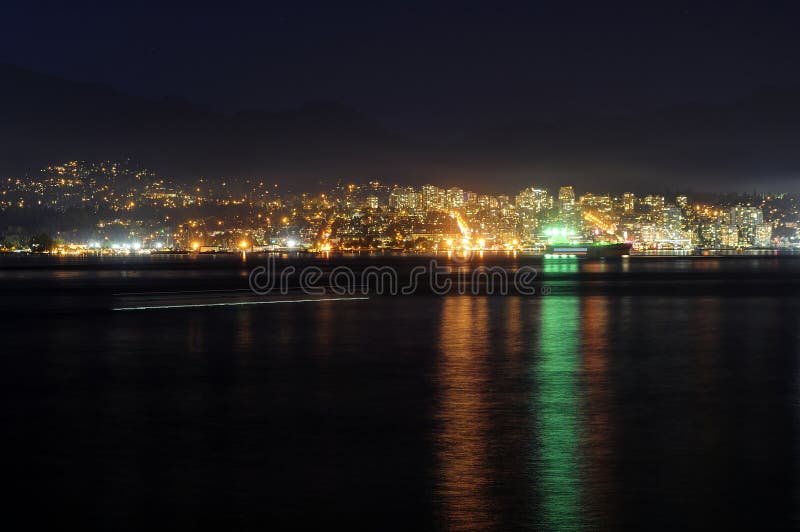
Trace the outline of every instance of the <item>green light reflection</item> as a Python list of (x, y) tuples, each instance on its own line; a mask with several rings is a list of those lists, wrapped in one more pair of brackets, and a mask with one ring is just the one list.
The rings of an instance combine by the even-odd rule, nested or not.
[(536, 393), (533, 406), (537, 421), (538, 447), (538, 477), (544, 523), (547, 530), (572, 530), (581, 528), (580, 504), (579, 453), (580, 415), (577, 376), (579, 370), (580, 298), (551, 296), (542, 298), (538, 364), (535, 369)]

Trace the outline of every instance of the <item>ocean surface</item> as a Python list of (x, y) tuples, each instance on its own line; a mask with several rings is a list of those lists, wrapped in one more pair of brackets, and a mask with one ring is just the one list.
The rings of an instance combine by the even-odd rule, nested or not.
[[(5, 520), (23, 519), (26, 530), (56, 525), (82, 530), (201, 529), (230, 530), (349, 527), (414, 530), (614, 529), (665, 530), (718, 527), (798, 529), (800, 520), (800, 257), (641, 257), (604, 261), (546, 261), (516, 257), (476, 257), (470, 262), (441, 260), (455, 269), (495, 263), (512, 272), (524, 264), (537, 269), (537, 294), (364, 295), (360, 298), (305, 298), (290, 294), (260, 305), (248, 292), (248, 272), (263, 259), (233, 256), (78, 259), (0, 256), (0, 386)], [(278, 266), (314, 264), (327, 271), (339, 263), (362, 269), (370, 264), (391, 265), (406, 273), (423, 258), (371, 257), (336, 259), (283, 258)]]

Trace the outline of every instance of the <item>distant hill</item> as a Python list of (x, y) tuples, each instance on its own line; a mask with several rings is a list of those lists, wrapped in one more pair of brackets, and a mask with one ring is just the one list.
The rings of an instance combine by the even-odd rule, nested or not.
[(0, 102), (2, 118), (0, 122), (0, 173), (18, 173), (61, 160), (119, 160), (129, 155), (160, 172), (179, 176), (216, 175), (236, 176), (253, 175), (304, 179), (377, 173), (388, 168), (400, 172), (410, 152), (419, 153), (419, 149), (406, 139), (385, 131), (377, 123), (353, 109), (332, 102), (313, 102), (285, 112), (243, 111), (229, 117), (176, 99), (155, 102), (122, 94), (102, 84), (74, 82), (7, 65), (0, 67)]
[(636, 183), (646, 176), (652, 176), (674, 186), (694, 185), (702, 188), (703, 184), (740, 186), (779, 182), (797, 191), (800, 187), (800, 88), (769, 88), (755, 91), (744, 99), (724, 104), (697, 103), (671, 107), (650, 113), (627, 116), (581, 116), (565, 117), (557, 123), (530, 121), (512, 122), (469, 135), (459, 147), (460, 151), (474, 154), (473, 166), (498, 168), (501, 164), (516, 169), (525, 169), (533, 175), (570, 175), (583, 184), (596, 183), (601, 189), (603, 181), (617, 187), (636, 188)]
[(567, 181), (585, 189), (653, 189), (653, 183), (674, 187), (751, 187), (764, 183), (798, 191), (800, 184), (800, 88), (771, 88), (758, 90), (738, 101), (722, 104), (694, 103), (631, 116), (568, 116), (552, 122), (511, 119), (494, 127), (473, 132), (456, 143), (434, 147), (388, 131), (373, 119), (349, 107), (330, 102), (314, 102), (281, 113), (254, 109), (226, 116), (172, 97), (159, 102), (126, 95), (102, 84), (70, 81), (0, 64), (0, 174), (17, 175), (60, 160), (117, 160), (130, 156), (153, 170), (178, 177), (217, 176), (257, 176), (291, 183), (300, 188), (313, 186), (317, 180), (343, 177), (359, 181), (377, 177), (413, 183), (436, 181), (443, 184), (460, 183), (478, 190), (513, 190), (535, 183), (553, 187)]

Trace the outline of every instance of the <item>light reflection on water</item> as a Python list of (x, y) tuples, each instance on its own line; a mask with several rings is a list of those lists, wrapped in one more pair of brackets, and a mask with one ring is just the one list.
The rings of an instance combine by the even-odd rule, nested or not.
[(541, 497), (542, 523), (549, 530), (571, 530), (581, 527), (580, 505), (582, 496), (579, 476), (581, 467), (579, 443), (581, 423), (580, 400), (577, 382), (579, 366), (578, 342), (580, 334), (580, 300), (576, 297), (547, 297), (541, 301), (541, 326), (538, 347), (538, 359), (533, 369), (536, 385), (536, 392), (533, 398), (531, 413), (536, 419), (538, 475), (537, 490)]
[[(718, 514), (735, 495), (722, 486), (735, 451), (721, 452), (740, 436), (747, 435), (745, 446), (759, 448), (759, 460), (771, 461), (763, 473), (738, 471), (738, 475), (772, 476), (780, 457), (772, 463), (764, 446), (752, 440), (765, 424), (775, 429), (788, 422), (787, 405), (761, 387), (777, 377), (766, 370), (763, 347), (793, 312), (798, 302), (765, 305), (767, 300), (724, 301), (715, 297), (646, 299), (605, 295), (565, 296), (525, 298), (453, 297), (442, 299), (439, 338), (437, 431), (435, 437), (438, 465), (435, 491), (445, 527), (453, 530), (494, 528), (611, 529), (655, 519), (662, 525), (688, 522), (691, 516)], [(785, 513), (789, 491), (769, 501), (768, 506), (782, 509), (782, 520), (794, 517)], [(767, 419), (753, 417), (752, 411), (766, 408), (759, 398), (767, 394), (774, 406)], [(796, 443), (783, 441), (772, 443), (772, 451), (785, 458)], [(698, 474), (712, 483), (685, 488)], [(557, 272), (573, 267), (566, 262), (553, 266)], [(797, 382), (783, 383), (797, 394)], [(738, 355), (734, 346), (741, 346), (749, 355)], [(788, 342), (797, 345), (796, 331)], [(742, 316), (741, 308), (748, 308), (749, 317)], [(748, 421), (738, 426), (737, 415)], [(779, 356), (780, 363), (796, 365)]]
[(583, 383), (583, 403), (585, 410), (582, 433), (582, 447), (586, 462), (586, 489), (592, 500), (592, 505), (585, 504), (584, 509), (590, 516), (595, 525), (601, 525), (605, 528), (614, 528), (617, 503), (614, 496), (614, 483), (613, 462), (615, 453), (614, 438), (615, 409), (609, 377), (609, 359), (614, 347), (611, 343), (610, 302), (607, 296), (588, 296), (581, 300), (582, 315), (581, 319), (582, 331), (581, 340)]
[[(589, 303), (588, 313), (593, 322), (585, 340), (586, 348), (592, 355), (581, 369), (581, 300), (576, 297), (553, 297), (530, 301), (523, 298), (450, 297), (443, 300), (439, 347), (441, 355), (438, 377), (441, 389), (438, 415), (440, 430), (436, 438), (440, 472), (437, 489), (441, 500), (444, 525), (453, 530), (499, 528), (499, 524), (552, 529), (576, 529), (584, 525), (582, 500), (584, 463), (583, 452), (600, 461), (608, 450), (603, 404), (595, 408), (595, 417), (588, 420), (589, 431), (585, 431), (580, 381), (582, 370), (588, 374), (594, 393), (589, 395), (589, 400), (602, 400), (604, 363), (602, 349), (604, 298), (597, 298)], [(500, 515), (508, 502), (493, 499), (506, 483), (512, 483), (519, 475), (527, 507), (512, 518)], [(528, 391), (519, 397), (507, 397), (515, 391), (490, 381), (503, 372), (497, 366), (508, 366), (505, 370), (510, 378), (521, 378), (521, 391)], [(498, 435), (502, 417), (514, 415), (515, 424)], [(501, 354), (490, 343), (496, 337), (506, 345)], [(607, 487), (608, 480), (599, 476), (592, 481), (599, 487)], [(502, 325), (492, 320), (499, 313), (506, 314)]]
[(415, 529), (677, 529), (714, 524), (717, 519), (736, 524), (797, 524), (799, 414), (798, 371), (800, 302), (794, 293), (767, 296), (726, 292), (672, 293), (678, 282), (642, 296), (647, 285), (618, 294), (612, 282), (601, 292), (580, 292), (570, 274), (585, 266), (565, 260), (543, 264), (543, 274), (561, 274), (560, 295), (524, 297), (373, 297), (369, 301), (238, 309), (19, 317), (6, 332), (0, 390), (11, 406), (2, 410), (14, 457), (10, 477), (31, 500), (47, 500), (59, 510), (115, 528), (127, 518), (160, 519), (178, 529), (217, 517), (219, 528), (267, 528), (278, 518), (284, 529), (338, 517)]
[(490, 411), (486, 396), (489, 376), (485, 367), (488, 351), (488, 334), (489, 320), (487, 298), (449, 297), (443, 300), (439, 347), (441, 354), (438, 379), (441, 384), (441, 396), (440, 409), (437, 415), (442, 427), (436, 441), (441, 470), (438, 489), (442, 500), (444, 519), (447, 526), (453, 530), (484, 529), (492, 525), (493, 519), (488, 491), (490, 479), (487, 461), (488, 447), (490, 443), (487, 425)]
[[(585, 302), (575, 296), (526, 298), (450, 297), (443, 299), (439, 341), (440, 359), (438, 376), (441, 389), (438, 417), (441, 429), (436, 438), (440, 475), (437, 490), (441, 498), (444, 525), (453, 530), (497, 528), (499, 524), (552, 529), (575, 529), (583, 526), (584, 452), (600, 462), (607, 451), (607, 412), (602, 403), (593, 409), (594, 416), (585, 420), (580, 379), (584, 371), (589, 377), (589, 401), (600, 401), (607, 388), (604, 378), (606, 348), (604, 341), (607, 300), (599, 296)], [(501, 518), (502, 504), (490, 498), (501, 490), (496, 463), (510, 462), (522, 471), (503, 471), (510, 483), (520, 474), (522, 497), (528, 499), (526, 511), (516, 508), (516, 519)], [(512, 400), (496, 393), (491, 381), (504, 367), (521, 377), (520, 396)], [(545, 262), (544, 273), (577, 271), (577, 261)], [(498, 414), (515, 417), (517, 426), (506, 430), (513, 435), (497, 434)], [(592, 480), (597, 488), (607, 487), (608, 479), (597, 473)], [(506, 347), (499, 351), (492, 343), (497, 337)], [(494, 457), (499, 453), (517, 455), (512, 457)], [(497, 323), (499, 314), (504, 314), (503, 323)], [(589, 355), (581, 360), (583, 350)], [(584, 321), (582, 304), (587, 315)]]

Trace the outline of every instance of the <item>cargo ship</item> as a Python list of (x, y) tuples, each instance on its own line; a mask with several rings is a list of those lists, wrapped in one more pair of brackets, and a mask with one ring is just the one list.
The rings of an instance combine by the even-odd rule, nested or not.
[(631, 243), (600, 243), (588, 242), (586, 243), (564, 243), (548, 245), (545, 250), (545, 258), (559, 258), (563, 257), (578, 258), (617, 258), (629, 255), (632, 245)]

